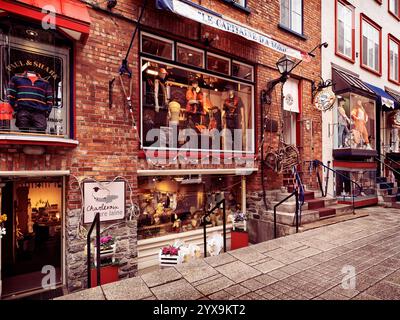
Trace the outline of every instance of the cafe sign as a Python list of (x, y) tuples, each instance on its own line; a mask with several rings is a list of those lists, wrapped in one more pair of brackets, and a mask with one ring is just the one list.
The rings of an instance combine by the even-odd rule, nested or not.
[(126, 190), (124, 181), (116, 181), (114, 182), (85, 182), (83, 186), (84, 223), (92, 223), (96, 214), (100, 212), (100, 222), (124, 219), (125, 215), (125, 190)]

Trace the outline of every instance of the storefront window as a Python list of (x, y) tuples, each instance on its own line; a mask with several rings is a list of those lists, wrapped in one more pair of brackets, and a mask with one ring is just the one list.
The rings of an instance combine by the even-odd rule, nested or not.
[(254, 68), (251, 66), (239, 62), (233, 61), (232, 66), (232, 76), (249, 81), (253, 81)]
[(338, 96), (337, 117), (337, 122), (335, 138), (335, 149), (352, 149), (375, 150), (376, 146), (375, 135), (375, 101), (371, 99), (358, 95), (349, 93)]
[[(178, 176), (169, 178), (145, 177), (139, 179), (140, 214), (138, 222), (138, 240), (194, 230), (204, 227), (202, 218), (206, 211), (213, 209), (221, 200), (225, 199), (226, 203), (226, 214), (227, 216), (235, 212), (241, 212), (241, 177), (198, 176)], [(222, 207), (214, 212), (206, 222), (207, 226), (214, 227), (223, 225), (223, 212)]]
[[(352, 201), (353, 193), (357, 200), (361, 198), (372, 198), (376, 197), (377, 193), (376, 186), (376, 170), (370, 170), (360, 169), (358, 170), (338, 170), (338, 174), (336, 176), (336, 195), (339, 200), (348, 201)], [(356, 182), (361, 188), (362, 190), (360, 194), (360, 188), (350, 181)]]
[(182, 44), (178, 44), (177, 47), (177, 61), (185, 64), (194, 66), (202, 68), (204, 68), (204, 51), (196, 49), (186, 46)]
[(208, 70), (228, 75), (230, 75), (230, 60), (210, 53), (208, 53), (207, 56), (207, 68)]
[(12, 35), (5, 30), (1, 31), (0, 25), (0, 85), (1, 89), (0, 96), (0, 133), (24, 134), (28, 133), (49, 135), (69, 138), (70, 113), (69, 58), (69, 48), (58, 47), (56, 36), (43, 30), (30, 27), (14, 27)]
[(142, 143), (145, 148), (162, 149), (232, 151), (253, 152), (253, 86), (235, 81), (180, 67), (142, 58)]
[(141, 51), (144, 53), (150, 54), (156, 56), (168, 59), (173, 59), (173, 42), (153, 35), (145, 34), (147, 33), (142, 33), (141, 38), (142, 36), (141, 43)]

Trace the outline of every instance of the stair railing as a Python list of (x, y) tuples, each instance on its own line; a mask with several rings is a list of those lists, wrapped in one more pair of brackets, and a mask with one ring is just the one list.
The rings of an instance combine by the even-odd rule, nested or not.
[[(353, 214), (355, 214), (355, 197), (357, 197), (362, 194), (363, 190), (362, 186), (355, 181), (351, 179), (345, 175), (330, 167), (324, 164), (319, 160), (314, 160), (310, 161), (305, 161), (305, 163), (309, 163), (310, 167), (310, 172), (314, 169), (315, 169), (317, 173), (318, 183), (322, 193), (323, 195), (323, 188), (321, 179), (318, 172), (318, 167), (322, 167), (329, 171), (333, 173), (334, 179), (336, 175), (340, 176), (348, 181), (354, 186), (358, 188), (359, 192), (356, 196), (355, 192), (355, 188), (352, 188), (352, 206)], [(345, 196), (343, 196), (343, 199), (345, 199)]]
[(226, 241), (226, 201), (227, 200), (223, 199), (215, 205), (215, 207), (207, 212), (203, 217), (203, 230), (204, 250), (204, 257), (207, 257), (207, 224), (206, 219), (218, 209), (220, 209), (222, 203), (223, 215), (223, 240), (224, 252), (228, 251), (227, 250)]
[[(376, 162), (377, 161), (383, 165), (394, 173), (397, 173), (400, 177), (400, 171), (397, 170), (383, 161), (378, 157), (375, 157)], [(380, 155), (382, 156), (386, 159), (390, 161), (399, 165), (400, 167), (400, 163), (397, 162), (389, 158), (384, 155)]]
[(97, 212), (90, 228), (87, 237), (87, 272), (88, 288), (91, 288), (91, 235), (95, 227), (96, 227), (96, 237), (95, 241), (96, 251), (96, 275), (97, 285), (98, 287), (101, 283), (100, 266), (101, 261), (100, 256), (100, 214), (101, 213)]
[(301, 226), (302, 212), (302, 206), (304, 205), (305, 199), (305, 188), (299, 173), (294, 165), (293, 170), (294, 174), (298, 188), (299, 198), (298, 200), (300, 201), (298, 215), (299, 223)]
[(277, 208), (282, 204), (288, 200), (293, 197), (295, 197), (296, 207), (295, 211), (296, 227), (296, 233), (298, 233), (299, 225), (299, 194), (298, 189), (299, 188), (295, 187), (294, 191), (288, 196), (282, 200), (277, 204), (274, 207), (274, 237), (276, 240), (277, 236)]

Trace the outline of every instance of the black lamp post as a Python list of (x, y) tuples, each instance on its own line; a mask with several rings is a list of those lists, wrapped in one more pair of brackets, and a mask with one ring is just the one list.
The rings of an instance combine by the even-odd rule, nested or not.
[(287, 80), (287, 77), (291, 72), (295, 66), (295, 62), (288, 57), (288, 56), (285, 55), (279, 59), (276, 64), (277, 67), (279, 71), (283, 78), (285, 76)]

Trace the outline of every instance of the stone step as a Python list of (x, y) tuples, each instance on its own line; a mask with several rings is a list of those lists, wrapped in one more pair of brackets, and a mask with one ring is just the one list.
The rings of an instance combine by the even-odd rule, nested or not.
[(381, 189), (377, 189), (377, 194), (380, 195), (384, 196), (389, 195), (393, 195), (398, 193), (399, 192), (399, 188), (397, 187), (392, 187), (394, 188)]
[(317, 209), (317, 210), (319, 214), (319, 218), (321, 219), (336, 216), (336, 210), (332, 208), (321, 208)]
[(353, 214), (353, 210), (352, 205), (344, 204), (337, 204), (330, 206), (327, 208), (335, 209), (336, 213), (336, 216), (340, 216), (349, 214)]
[(315, 199), (315, 192), (311, 191), (305, 191), (304, 196), (304, 200), (306, 201), (310, 200)]
[(377, 183), (377, 188), (380, 189), (390, 189), (394, 188), (394, 183), (385, 182), (383, 183)]
[(376, 183), (378, 183), (387, 182), (387, 178), (385, 177), (376, 177)]
[(388, 203), (393, 202), (391, 203), (396, 202), (397, 202), (397, 195), (385, 195), (387, 196), (383, 196), (383, 201), (386, 202), (390, 202)]
[(325, 207), (325, 203), (324, 199), (314, 199), (312, 200), (307, 200), (308, 205), (308, 209), (311, 210), (315, 210), (320, 208), (324, 208)]

